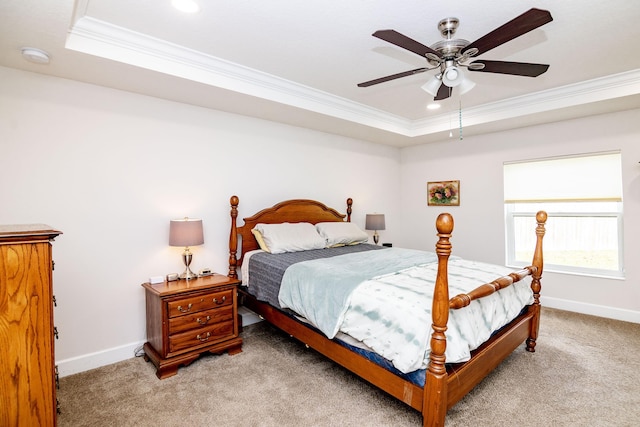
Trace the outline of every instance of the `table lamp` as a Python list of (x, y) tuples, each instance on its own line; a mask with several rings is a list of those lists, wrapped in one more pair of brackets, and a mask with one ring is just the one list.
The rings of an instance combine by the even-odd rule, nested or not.
[(365, 230), (374, 230), (373, 239), (375, 244), (378, 244), (379, 240), (379, 236), (377, 232), (379, 230), (385, 230), (385, 218), (384, 214), (366, 214)]
[(170, 220), (170, 227), (169, 246), (182, 246), (185, 248), (182, 256), (185, 266), (185, 270), (179, 277), (187, 280), (199, 277), (189, 269), (192, 259), (192, 254), (189, 249), (190, 246), (202, 245), (204, 243), (202, 219), (194, 219), (185, 217), (184, 219)]

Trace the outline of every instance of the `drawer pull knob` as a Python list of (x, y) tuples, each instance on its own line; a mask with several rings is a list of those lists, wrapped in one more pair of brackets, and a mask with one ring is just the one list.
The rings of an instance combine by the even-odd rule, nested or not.
[(213, 302), (219, 305), (224, 303), (226, 300), (226, 296), (223, 296), (221, 300), (219, 300), (216, 298), (213, 299)]
[(208, 331), (204, 337), (199, 334), (198, 334), (196, 338), (202, 342), (207, 342), (211, 335)]
[(192, 307), (192, 305), (190, 302), (185, 310), (180, 304), (177, 308), (180, 312), (185, 313), (190, 311)]
[(212, 317), (208, 316), (204, 320), (199, 317), (196, 320), (196, 322), (202, 325), (206, 325), (210, 320), (211, 318)]

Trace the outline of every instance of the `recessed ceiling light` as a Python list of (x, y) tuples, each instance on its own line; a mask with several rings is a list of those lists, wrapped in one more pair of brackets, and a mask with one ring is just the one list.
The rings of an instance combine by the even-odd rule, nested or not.
[(48, 64), (50, 59), (48, 54), (42, 50), (36, 48), (24, 47), (21, 51), (24, 58), (29, 61), (34, 63), (43, 64)]
[(178, 10), (187, 13), (195, 13), (199, 12), (200, 8), (197, 2), (193, 0), (172, 0), (172, 5)]
[(441, 105), (438, 103), (432, 103), (427, 105), (427, 109), (431, 110), (435, 110), (441, 108)]

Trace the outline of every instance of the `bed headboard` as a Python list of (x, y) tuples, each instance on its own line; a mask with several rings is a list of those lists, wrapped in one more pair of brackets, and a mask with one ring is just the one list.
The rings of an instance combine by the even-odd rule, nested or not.
[[(288, 222), (292, 223), (307, 222), (314, 224), (321, 222), (345, 221), (350, 222), (353, 202), (351, 198), (346, 200), (347, 207), (346, 214), (340, 214), (337, 210), (330, 208), (318, 201), (305, 199), (296, 199), (284, 201), (260, 211), (254, 215), (243, 219), (244, 224), (238, 228), (237, 221), (239, 200), (238, 196), (231, 196), (230, 201), (231, 209), (230, 213), (231, 219), (231, 229), (229, 241), (229, 276), (237, 279), (237, 269), (242, 263), (245, 253), (259, 248), (256, 240), (251, 231), (257, 223), (271, 224)], [(240, 258), (237, 257), (238, 237), (241, 241), (241, 251)]]

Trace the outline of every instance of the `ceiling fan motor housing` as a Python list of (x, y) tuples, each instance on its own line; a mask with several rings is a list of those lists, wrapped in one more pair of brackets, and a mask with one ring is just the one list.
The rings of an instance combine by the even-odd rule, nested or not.
[[(442, 40), (432, 45), (431, 48), (439, 53), (444, 60), (455, 59), (460, 56), (460, 52), (464, 47), (468, 46), (470, 42), (466, 40), (462, 39), (449, 39), (445, 40)], [(437, 66), (439, 63), (428, 57), (427, 59), (431, 65)]]

